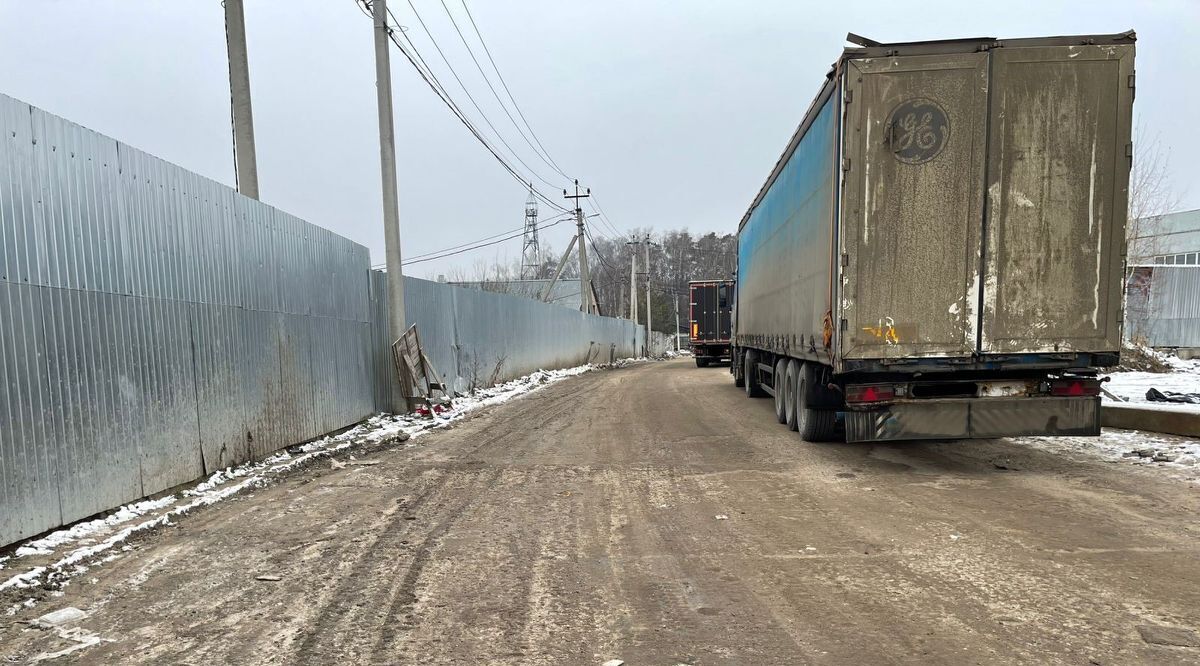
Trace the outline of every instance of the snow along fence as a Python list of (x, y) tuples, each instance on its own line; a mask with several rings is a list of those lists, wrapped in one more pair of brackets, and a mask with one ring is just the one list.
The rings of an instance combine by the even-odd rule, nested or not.
[[(591, 315), (517, 295), (483, 291), (408, 277), (404, 278), (406, 322), (417, 325), (423, 348), (441, 377), (460, 392), (514, 379), (541, 369), (559, 369), (637, 356), (644, 339), (644, 330), (627, 320)], [(375, 354), (374, 377), (378, 411), (386, 409), (388, 391), (396, 386), (394, 368), (390, 361), (386, 272), (371, 272), (371, 303)]]
[[(383, 338), (379, 278), (372, 278), (367, 248), (165, 161), (9, 97), (0, 98), (0, 546), (179, 485), (354, 423), (378, 410), (392, 359)], [(640, 342), (630, 322), (591, 316), (517, 297), (474, 292), (408, 279), (409, 321), (417, 323), (439, 371), (459, 377), (459, 387), (633, 354)]]

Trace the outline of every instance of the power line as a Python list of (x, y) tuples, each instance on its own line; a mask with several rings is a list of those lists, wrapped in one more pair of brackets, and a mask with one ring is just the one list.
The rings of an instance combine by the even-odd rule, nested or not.
[[(548, 166), (570, 181), (569, 176), (565, 173), (550, 159), (542, 154), (525, 133), (510, 112), (485, 72), (448, 6), (444, 0), (440, 0), (442, 5), (454, 28), (481, 76), (503, 111), (522, 138), (538, 158)], [(484, 42), (476, 26), (476, 33), (481, 43)], [(463, 5), (466, 10), (465, 0)], [(486, 44), (483, 45), (486, 51)], [(493, 69), (495, 65), (493, 60)]]
[[(407, 265), (426, 262), (444, 258), (487, 247), (518, 238), (523, 237), (523, 228), (509, 235), (493, 240), (486, 242), (481, 242), (468, 247), (454, 246), (459, 249), (450, 248), (433, 253), (428, 253), (415, 258), (407, 259), (403, 261), (403, 265)], [(543, 226), (543, 228), (549, 228), (569, 219), (564, 217)]]
[[(411, 256), (409, 259), (417, 259), (444, 252), (449, 250), (453, 250), (471, 245), (515, 233), (524, 231), (524, 227), (512, 229), (501, 232), (457, 245), (429, 252)], [(540, 222), (547, 222), (567, 215), (566, 212), (543, 220)], [(543, 227), (551, 226), (547, 224)]]
[(481, 44), (509, 99), (531, 135), (556, 171), (566, 177), (571, 178), (557, 165), (532, 128), (517, 102), (498, 67), (467, 5), (466, 0), (461, 0), (464, 9)]
[[(456, 117), (515, 180), (521, 183), (523, 188), (529, 187), (528, 180), (518, 173), (487, 141), (456, 104), (424, 60), (419, 51), (407, 36), (393, 13), (389, 10), (388, 15), (396, 25), (397, 29), (387, 26), (388, 35), (391, 41), (416, 70), (419, 75)], [(568, 210), (533, 187), (534, 193), (540, 200), (561, 211)], [(356, 5), (367, 17), (372, 16), (367, 8), (370, 0), (356, 0)], [(397, 30), (409, 45), (409, 49), (405, 48), (396, 37)]]
[(618, 237), (623, 237), (623, 234), (612, 223), (603, 212), (598, 203), (589, 201), (589, 203), (596, 212), (596, 214), (604, 225), (606, 225), (613, 233), (615, 237), (610, 240), (614, 240)]
[(554, 183), (548, 180), (527, 164), (514, 149), (510, 146), (485, 113), (471, 94), (458, 74), (449, 61), (441, 47), (417, 10), (412, 0), (406, 0), (425, 33), (439, 54), (444, 63), (471, 103), (489, 127), (500, 141), (508, 150), (527, 170), (544, 183), (552, 187), (559, 187)]

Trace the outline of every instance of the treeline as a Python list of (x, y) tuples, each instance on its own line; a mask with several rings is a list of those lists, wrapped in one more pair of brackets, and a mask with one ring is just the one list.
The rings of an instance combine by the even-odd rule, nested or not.
[[(673, 332), (677, 304), (682, 330), (686, 330), (689, 310), (688, 282), (694, 280), (731, 278), (736, 268), (736, 235), (709, 233), (697, 236), (685, 229), (656, 233), (650, 230), (637, 230), (631, 239), (614, 239), (595, 237), (592, 244), (599, 256), (595, 259), (589, 258), (589, 266), (595, 265), (592, 276), (603, 314), (627, 317), (629, 313), (629, 284), (631, 259), (636, 251), (638, 273), (646, 272), (644, 264), (645, 250), (641, 244), (628, 244), (632, 240), (644, 240), (649, 232), (649, 275), (651, 287), (652, 327), (658, 331)], [(639, 320), (645, 320), (645, 276), (639, 275)]]
[[(682, 330), (686, 330), (689, 310), (687, 283), (692, 280), (730, 278), (736, 267), (736, 235), (708, 233), (697, 236), (685, 229), (656, 232), (650, 229), (636, 229), (627, 238), (611, 238), (594, 233), (588, 248), (590, 272), (602, 313), (609, 316), (629, 317), (631, 259), (637, 253), (639, 320), (645, 322), (646, 251), (639, 242), (649, 237), (649, 274), (651, 287), (652, 325), (655, 330), (669, 333), (673, 331), (677, 304)], [(516, 291), (511, 283), (521, 278), (520, 262), (501, 263), (477, 260), (470, 271), (454, 271), (448, 276), (451, 281), (476, 283), (485, 290), (503, 292)], [(541, 265), (535, 278), (548, 279), (553, 276), (562, 252), (543, 245)], [(577, 279), (579, 275), (577, 253), (574, 249), (561, 275), (567, 279)]]

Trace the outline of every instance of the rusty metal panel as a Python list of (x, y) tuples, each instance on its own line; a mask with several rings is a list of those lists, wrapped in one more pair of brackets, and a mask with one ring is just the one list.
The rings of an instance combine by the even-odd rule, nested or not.
[(1002, 353), (1119, 350), (1122, 278), (1129, 170), (1134, 46), (1122, 45), (1009, 48), (993, 50), (991, 124), (987, 186), (987, 215), (981, 351)]
[(843, 162), (844, 184), (840, 220), (842, 359), (969, 356), (975, 351), (988, 79), (986, 53), (955, 54), (850, 60), (847, 64)]

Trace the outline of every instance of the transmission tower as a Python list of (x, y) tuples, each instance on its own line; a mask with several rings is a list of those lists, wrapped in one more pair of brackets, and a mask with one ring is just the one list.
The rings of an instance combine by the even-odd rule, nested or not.
[(540, 277), (541, 259), (538, 235), (538, 204), (531, 185), (529, 195), (525, 204), (525, 217), (521, 279), (536, 279)]

